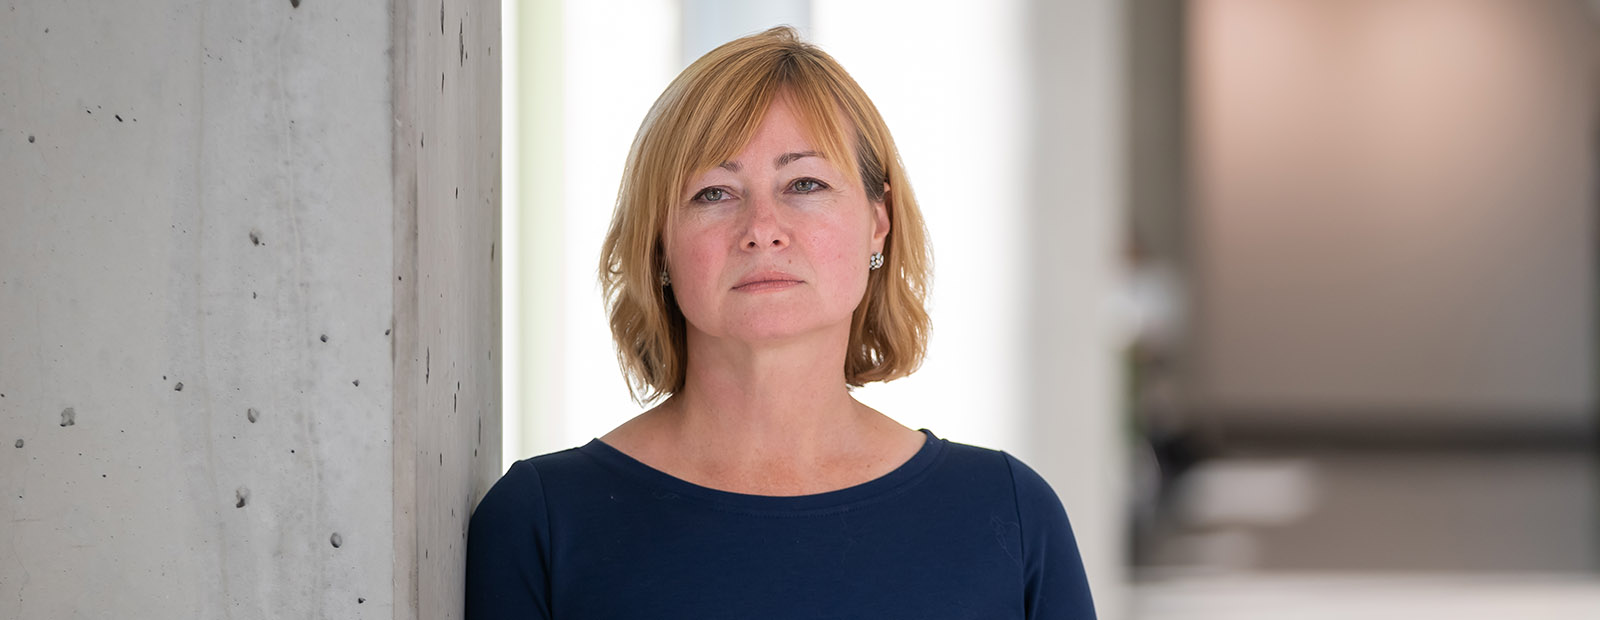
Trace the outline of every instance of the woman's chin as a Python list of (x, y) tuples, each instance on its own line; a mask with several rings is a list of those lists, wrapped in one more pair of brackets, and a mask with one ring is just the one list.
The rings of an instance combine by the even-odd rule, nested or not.
[(797, 317), (790, 319), (782, 317), (763, 317), (762, 320), (731, 326), (726, 332), (729, 338), (736, 341), (756, 345), (789, 345), (809, 339), (832, 340), (828, 338), (830, 332), (836, 331), (848, 335), (848, 322), (832, 325), (815, 321), (815, 317)]

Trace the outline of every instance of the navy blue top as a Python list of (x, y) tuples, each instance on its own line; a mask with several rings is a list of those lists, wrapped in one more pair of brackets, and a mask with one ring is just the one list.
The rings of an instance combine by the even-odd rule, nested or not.
[(781, 619), (866, 618), (1092, 619), (1094, 612), (1082, 563), (1065, 511), (1055, 493), (1037, 473), (1008, 453), (950, 442), (925, 429), (926, 443), (909, 461), (882, 477), (845, 489), (803, 496), (762, 496), (721, 491), (690, 483), (650, 467), (596, 439), (583, 446), (516, 462), (485, 496), (471, 517), (466, 570), (466, 620), (529, 619)]

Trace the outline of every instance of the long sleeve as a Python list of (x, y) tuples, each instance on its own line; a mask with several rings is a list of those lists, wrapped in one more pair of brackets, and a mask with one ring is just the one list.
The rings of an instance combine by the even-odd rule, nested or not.
[(528, 461), (519, 461), (485, 495), (471, 517), (467, 543), (465, 620), (550, 619), (548, 566), (549, 550), (549, 526), (542, 482), (536, 468)]
[(1091, 620), (1096, 617), (1083, 564), (1066, 511), (1055, 492), (1038, 473), (1011, 455), (1006, 453), (1006, 460), (1011, 470), (1021, 531), (1024, 578), (1025, 617), (1031, 620)]

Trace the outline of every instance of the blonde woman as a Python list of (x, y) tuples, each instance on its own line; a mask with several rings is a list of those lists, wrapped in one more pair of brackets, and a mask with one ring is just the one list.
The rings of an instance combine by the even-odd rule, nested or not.
[(913, 431), (852, 398), (850, 387), (907, 376), (921, 362), (930, 325), (923, 304), (931, 264), (921, 217), (889, 132), (869, 98), (835, 61), (785, 28), (777, 28), (720, 46), (691, 65), (663, 92), (642, 123), (628, 159), (599, 272), (623, 371), (636, 398), (656, 406), (584, 446), (517, 462), (484, 498), (472, 517), (468, 546), (467, 617), (471, 620), (510, 618), (759, 618), (1092, 618), (1094, 614), (1079, 554), (1063, 506), (1041, 476), (1007, 453), (942, 440), (926, 429)]

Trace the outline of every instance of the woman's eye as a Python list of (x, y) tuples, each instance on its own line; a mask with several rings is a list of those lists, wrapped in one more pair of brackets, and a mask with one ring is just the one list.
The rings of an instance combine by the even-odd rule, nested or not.
[(805, 178), (795, 180), (791, 185), (791, 188), (798, 193), (806, 194), (815, 192), (826, 188), (826, 185), (815, 179)]
[(719, 202), (723, 200), (727, 197), (725, 191), (719, 188), (707, 188), (702, 190), (694, 196), (693, 200), (697, 202)]

